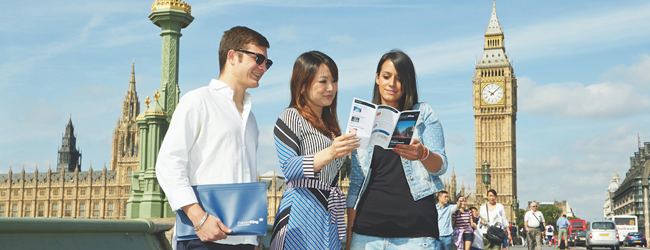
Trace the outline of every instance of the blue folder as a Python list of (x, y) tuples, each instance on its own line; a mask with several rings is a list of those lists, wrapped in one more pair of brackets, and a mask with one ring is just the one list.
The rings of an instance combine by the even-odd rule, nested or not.
[[(230, 235), (266, 235), (267, 231), (267, 203), (266, 182), (253, 182), (251, 183), (217, 184), (193, 186), (194, 191), (198, 200), (198, 204), (209, 214), (218, 218), (229, 228), (233, 231)], [(178, 210), (176, 218), (176, 234), (179, 241), (184, 240), (199, 239), (194, 230), (192, 222), (182, 210)]]

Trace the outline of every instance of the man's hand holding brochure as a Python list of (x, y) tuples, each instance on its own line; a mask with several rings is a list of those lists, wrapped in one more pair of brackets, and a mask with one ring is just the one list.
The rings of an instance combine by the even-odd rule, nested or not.
[(386, 149), (394, 148), (400, 144), (410, 145), (412, 137), (420, 112), (416, 110), (410, 110), (401, 112), (392, 107), (384, 105), (377, 105), (354, 97), (346, 132), (356, 132), (356, 137), (359, 138), (360, 149), (366, 149), (371, 146), (378, 145)]

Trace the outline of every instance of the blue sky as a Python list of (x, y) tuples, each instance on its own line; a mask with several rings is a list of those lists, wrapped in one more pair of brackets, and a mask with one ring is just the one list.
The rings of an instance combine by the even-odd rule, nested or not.
[[(588, 219), (601, 218), (606, 188), (615, 169), (623, 178), (629, 167), (629, 157), (638, 150), (637, 133), (645, 141), (650, 141), (650, 93), (650, 5), (647, 1), (505, 1), (497, 1), (498, 16), (505, 35), (505, 45), (518, 79), (517, 159), (520, 204), (530, 201), (568, 200), (579, 216)], [(237, 25), (248, 26), (265, 35), (271, 44), (268, 54), (275, 64), (263, 77), (260, 87), (250, 91), (261, 134), (258, 160), (260, 173), (279, 169), (272, 142), (272, 125), (289, 101), (288, 88), (293, 62), (304, 51), (319, 50), (333, 57), (340, 70), (338, 115), (346, 121), (352, 97), (370, 100), (376, 64), (383, 53), (395, 48), (402, 49), (413, 58), (418, 76), (420, 97), (434, 108), (444, 128), (449, 166), (448, 179), (453, 166), (459, 181), (474, 186), (474, 120), (472, 106), (472, 78), (476, 57), (481, 55), (484, 35), (491, 13), (492, 1), (249, 1), (189, 1), (195, 21), (182, 31), (180, 58), (180, 88), (183, 93), (208, 84), (210, 79), (218, 77), (218, 44), (223, 31)], [(70, 1), (46, 3), (39, 1), (12, 1), (2, 4), (0, 28), (0, 173), (6, 173), (11, 165), (13, 171), (55, 168), (57, 153), (66, 124), (71, 116), (83, 155), (82, 170), (101, 168), (110, 161), (112, 133), (120, 116), (134, 58), (138, 96), (142, 101), (160, 86), (161, 30), (147, 19), (152, 1)]]

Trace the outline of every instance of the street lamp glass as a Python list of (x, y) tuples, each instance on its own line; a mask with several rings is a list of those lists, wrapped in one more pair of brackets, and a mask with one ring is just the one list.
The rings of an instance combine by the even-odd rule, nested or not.
[(482, 180), (483, 182), (486, 186), (491, 184), (490, 168), (490, 164), (486, 161), (484, 161), (482, 165)]

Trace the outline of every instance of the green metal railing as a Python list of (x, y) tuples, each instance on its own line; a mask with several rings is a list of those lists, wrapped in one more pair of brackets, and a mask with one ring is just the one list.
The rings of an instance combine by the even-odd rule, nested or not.
[(125, 220), (62, 219), (49, 218), (0, 218), (0, 249), (91, 249), (95, 250), (110, 249), (171, 249), (164, 233), (173, 227), (173, 221), (153, 221), (145, 219)]

